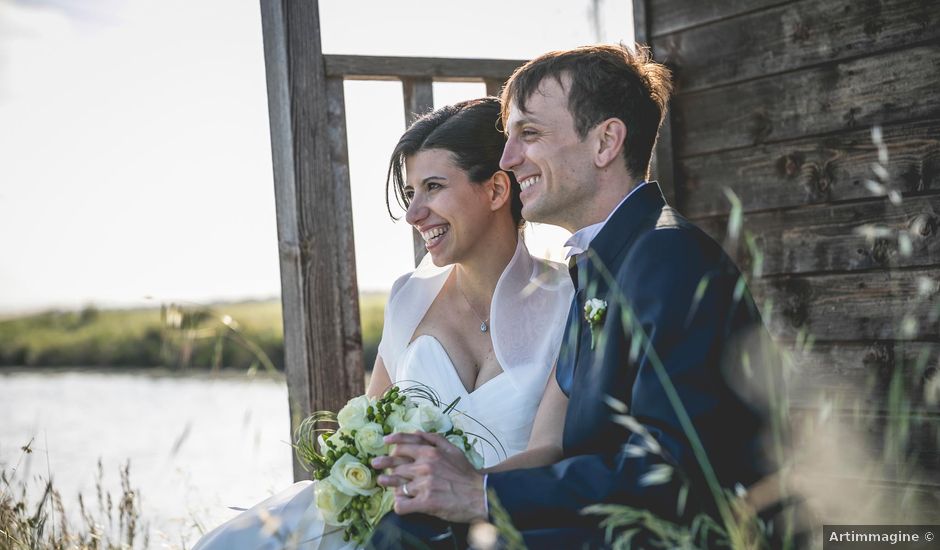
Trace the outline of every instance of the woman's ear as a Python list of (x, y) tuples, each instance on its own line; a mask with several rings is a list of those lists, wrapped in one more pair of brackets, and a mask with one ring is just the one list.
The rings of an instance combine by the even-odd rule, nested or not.
[(595, 128), (597, 143), (597, 151), (595, 155), (595, 163), (598, 168), (605, 168), (614, 161), (621, 158), (626, 138), (627, 130), (623, 121), (618, 118), (610, 118), (598, 124)]
[(496, 211), (503, 207), (502, 206), (510, 201), (511, 193), (511, 181), (509, 175), (505, 172), (499, 169), (491, 178), (491, 184), (489, 192), (490, 196), (491, 210)]

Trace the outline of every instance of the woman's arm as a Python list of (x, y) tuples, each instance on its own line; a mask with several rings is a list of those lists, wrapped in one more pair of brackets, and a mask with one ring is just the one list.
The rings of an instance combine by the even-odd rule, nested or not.
[(384, 392), (390, 387), (392, 383), (381, 356), (377, 355), (371, 375), (369, 384), (365, 394), (371, 397), (381, 397)]
[(558, 385), (553, 368), (547, 385), (535, 417), (529, 443), (526, 450), (508, 459), (493, 467), (481, 470), (486, 473), (543, 466), (555, 463), (562, 458), (562, 439), (568, 399)]

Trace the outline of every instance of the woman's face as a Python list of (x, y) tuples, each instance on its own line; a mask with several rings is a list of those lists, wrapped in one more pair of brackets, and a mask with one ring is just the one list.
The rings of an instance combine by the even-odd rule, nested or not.
[(492, 225), (493, 217), (499, 214), (492, 209), (491, 192), (492, 182), (472, 183), (465, 172), (456, 166), (449, 151), (437, 149), (422, 150), (405, 159), (406, 180), (405, 195), (411, 200), (406, 215), (406, 221), (418, 230), (435, 265), (442, 266), (466, 261), (478, 250), (485, 250), (487, 229)]

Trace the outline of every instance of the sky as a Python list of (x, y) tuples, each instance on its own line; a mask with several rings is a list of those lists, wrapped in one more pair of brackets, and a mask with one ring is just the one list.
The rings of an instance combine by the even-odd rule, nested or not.
[[(278, 296), (280, 287), (273, 182), (259, 3), (255, 0), (0, 0), (0, 315), (48, 308), (152, 306), (168, 302), (208, 302)], [(348, 54), (527, 59), (548, 51), (597, 42), (633, 42), (631, 0), (500, 0), (448, 1), (320, 0), (323, 52)], [(395, 82), (346, 82), (347, 119), (358, 283), (362, 291), (383, 290), (412, 267), (410, 227), (402, 221), (392, 223), (385, 208), (385, 174), (388, 156), (405, 127), (400, 84)], [(539, 255), (559, 257), (567, 233), (551, 226), (532, 226), (526, 240)], [(435, 83), (436, 106), (484, 95), (483, 84)]]

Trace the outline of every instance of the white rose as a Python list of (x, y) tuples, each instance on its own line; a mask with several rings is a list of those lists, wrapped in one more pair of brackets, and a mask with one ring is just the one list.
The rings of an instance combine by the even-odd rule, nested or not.
[(345, 453), (333, 465), (330, 472), (330, 479), (336, 486), (338, 490), (348, 495), (360, 495), (369, 496), (380, 490), (375, 484), (371, 469), (363, 464), (355, 457)]
[(446, 436), (446, 440), (455, 446), (462, 451), (464, 451), (464, 440), (465, 442), (464, 436), (460, 435), (452, 434), (453, 435)]
[(464, 449), (464, 453), (468, 460), (475, 469), (481, 469), (484, 465), (484, 458), (477, 450), (478, 441), (474, 440), (471, 445), (469, 450)]
[(366, 396), (360, 396), (349, 400), (345, 406), (341, 409), (337, 415), (337, 420), (341, 428), (348, 430), (355, 430), (366, 424), (367, 420), (366, 413), (368, 407), (372, 405), (370, 399)]
[(394, 504), (394, 492), (388, 488), (373, 495), (367, 502), (364, 510), (366, 517), (370, 524), (374, 526), (383, 516), (391, 510)]
[(429, 432), (445, 433), (454, 426), (449, 416), (444, 414), (441, 409), (431, 403), (422, 403), (417, 407), (418, 423), (420, 424), (422, 431)]
[(388, 447), (383, 441), (384, 435), (383, 427), (377, 423), (371, 422), (358, 429), (355, 436), (356, 446), (360, 452), (368, 455), (377, 456), (387, 455)]
[(392, 413), (389, 418), (389, 424), (393, 432), (398, 433), (412, 433), (423, 430), (420, 419), (420, 414), (418, 406), (404, 410), (400, 414), (397, 412)]
[(326, 522), (335, 525), (343, 525), (348, 524), (350, 520), (341, 523), (338, 518), (339, 515), (351, 501), (352, 497), (338, 490), (329, 478), (317, 481), (314, 489), (316, 505), (323, 516)]

